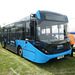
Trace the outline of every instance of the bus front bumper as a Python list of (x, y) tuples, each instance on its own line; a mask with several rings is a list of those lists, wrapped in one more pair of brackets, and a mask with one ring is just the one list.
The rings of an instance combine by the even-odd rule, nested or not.
[(69, 55), (67, 54), (71, 55), (72, 47), (70, 50), (60, 53), (47, 55), (39, 51), (37, 51), (36, 56), (35, 62), (38, 63), (45, 63), (51, 59), (56, 58), (62, 56)]

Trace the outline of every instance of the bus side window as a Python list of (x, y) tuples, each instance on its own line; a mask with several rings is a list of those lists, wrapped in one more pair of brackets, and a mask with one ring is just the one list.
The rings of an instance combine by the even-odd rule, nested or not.
[[(16, 39), (23, 39), (23, 34), (22, 34), (24, 31), (23, 25), (25, 24), (22, 23), (17, 23), (16, 26), (16, 30), (15, 35), (16, 33)], [(25, 36), (24, 35), (24, 37), (25, 37)]]
[(14, 25), (12, 26), (11, 24), (10, 36), (10, 40), (13, 39), (15, 39), (15, 26)]
[(30, 22), (28, 22), (30, 21), (26, 22), (26, 38), (28, 38), (29, 40), (30, 34)]

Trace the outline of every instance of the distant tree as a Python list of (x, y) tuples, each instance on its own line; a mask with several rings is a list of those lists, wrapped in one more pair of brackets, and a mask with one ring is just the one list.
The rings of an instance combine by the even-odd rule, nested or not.
[(0, 43), (1, 41), (1, 24), (0, 26)]
[(0, 26), (0, 36), (1, 34), (1, 24)]

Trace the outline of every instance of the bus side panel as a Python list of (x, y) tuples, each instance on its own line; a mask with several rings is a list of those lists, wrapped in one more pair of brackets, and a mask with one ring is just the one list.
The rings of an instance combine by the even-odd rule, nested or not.
[[(61, 53), (53, 54), (47, 55), (43, 53), (33, 46), (30, 42), (21, 40), (16, 40), (16, 45), (18, 46), (19, 44), (22, 48), (23, 52), (23, 57), (28, 59), (34, 62), (39, 63), (45, 63), (51, 59), (61, 56), (71, 54), (71, 51), (72, 49), (69, 50)], [(27, 42), (27, 43), (26, 44), (26, 42)]]
[(23, 53), (23, 57), (28, 59), (32, 61), (36, 60), (35, 59), (35, 53), (36, 55), (35, 47), (27, 41), (20, 40), (16, 40), (16, 46), (17, 48), (19, 44), (22, 48)]
[(28, 59), (32, 61), (35, 61), (35, 53), (24, 49), (23, 52), (23, 57)]
[(23, 56), (28, 59), (32, 61), (35, 61), (36, 49), (31, 43), (27, 42), (27, 43), (24, 48), (23, 51)]

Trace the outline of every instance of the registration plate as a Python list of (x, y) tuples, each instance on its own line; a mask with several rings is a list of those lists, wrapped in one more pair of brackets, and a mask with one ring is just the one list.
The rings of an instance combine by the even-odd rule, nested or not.
[(61, 59), (64, 58), (64, 54), (63, 56), (57, 57), (57, 59)]

